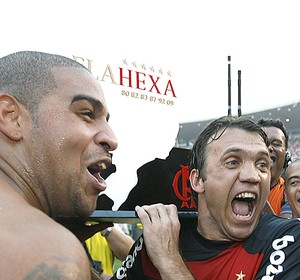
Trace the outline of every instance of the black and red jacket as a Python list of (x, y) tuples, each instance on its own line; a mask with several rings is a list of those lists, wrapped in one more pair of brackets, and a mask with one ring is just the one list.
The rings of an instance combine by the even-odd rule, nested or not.
[[(300, 280), (300, 223), (298, 219), (285, 219), (264, 213), (261, 218), (258, 225), (250, 237), (242, 242), (234, 242), (214, 241), (208, 240), (201, 236), (197, 231), (197, 221), (186, 221), (182, 222), (180, 238), (180, 246), (182, 255), (188, 266), (196, 279), (203, 280), (249, 280), (255, 279), (268, 280), (275, 279)], [(161, 279), (158, 272), (147, 255), (142, 236), (135, 244), (120, 268), (115, 274), (112, 279), (137, 280), (146, 280)]]

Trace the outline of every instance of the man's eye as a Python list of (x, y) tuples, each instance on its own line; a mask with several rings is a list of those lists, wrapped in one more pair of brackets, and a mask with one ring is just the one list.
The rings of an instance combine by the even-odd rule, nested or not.
[(268, 164), (264, 162), (259, 162), (257, 165), (260, 170), (267, 170), (268, 168)]
[(273, 142), (270, 144), (276, 147), (282, 147), (283, 145), (283, 143), (279, 142)]
[(238, 161), (234, 160), (230, 160), (228, 161), (224, 164), (228, 167), (234, 167), (238, 165)]
[(91, 119), (92, 119), (94, 115), (93, 111), (87, 110), (86, 111), (82, 111), (81, 114), (82, 115), (85, 117), (87, 117)]
[(300, 183), (299, 182), (298, 180), (294, 180), (290, 182), (290, 185), (292, 186), (296, 186)]

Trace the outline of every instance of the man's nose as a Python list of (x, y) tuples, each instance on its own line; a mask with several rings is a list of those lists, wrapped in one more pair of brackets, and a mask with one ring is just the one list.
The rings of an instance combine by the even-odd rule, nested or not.
[(254, 163), (246, 163), (248, 164), (243, 164), (240, 170), (240, 181), (243, 182), (258, 183), (260, 180), (259, 172)]
[(96, 144), (103, 146), (107, 151), (112, 151), (116, 149), (118, 145), (118, 142), (114, 133), (111, 128), (107, 123), (99, 132), (95, 137), (94, 142), (95, 140)]
[(272, 144), (270, 144), (268, 148), (268, 149), (271, 154), (274, 150), (274, 148)]

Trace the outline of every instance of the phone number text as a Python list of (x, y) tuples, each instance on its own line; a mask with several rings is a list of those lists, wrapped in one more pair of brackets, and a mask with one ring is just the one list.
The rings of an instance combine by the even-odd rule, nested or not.
[(142, 100), (156, 103), (163, 104), (170, 106), (172, 106), (174, 105), (174, 101), (163, 98), (162, 97), (150, 96), (146, 94), (141, 94), (136, 92), (132, 92), (124, 90), (122, 90), (121, 93), (122, 96), (126, 96), (132, 98)]

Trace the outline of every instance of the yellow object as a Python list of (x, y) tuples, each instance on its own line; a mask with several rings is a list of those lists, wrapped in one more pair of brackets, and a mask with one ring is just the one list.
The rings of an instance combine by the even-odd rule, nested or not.
[(142, 229), (143, 229), (143, 227), (141, 223), (137, 223), (136, 226), (137, 224), (137, 228)]
[(102, 265), (102, 268), (105, 274), (113, 274), (114, 256), (105, 237), (102, 236), (100, 232), (99, 232), (87, 240), (86, 241), (86, 245), (90, 254), (92, 259), (96, 261), (101, 261)]

